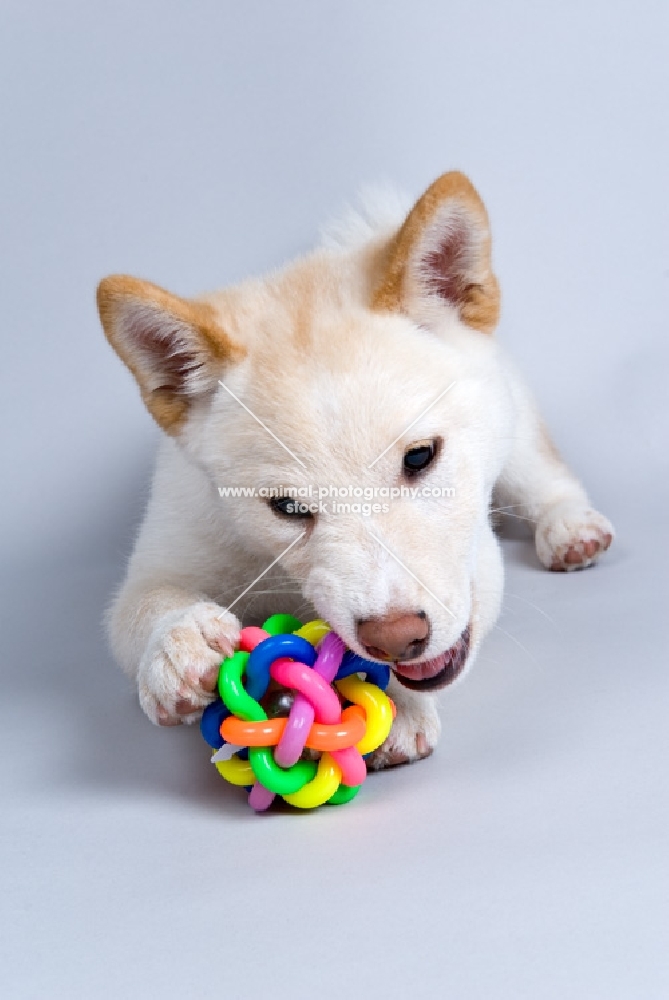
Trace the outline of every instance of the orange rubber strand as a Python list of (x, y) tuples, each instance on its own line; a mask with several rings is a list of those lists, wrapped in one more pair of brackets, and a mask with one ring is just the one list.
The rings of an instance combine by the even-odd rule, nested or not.
[[(305, 745), (311, 749), (325, 751), (344, 749), (353, 746), (363, 738), (366, 730), (366, 717), (363, 709), (356, 705), (352, 705), (342, 711), (341, 722), (329, 725), (315, 723), (310, 729)], [(287, 718), (277, 718), (259, 722), (246, 722), (234, 716), (228, 716), (221, 725), (220, 734), (228, 742), (237, 746), (274, 746), (278, 743), (287, 722)]]

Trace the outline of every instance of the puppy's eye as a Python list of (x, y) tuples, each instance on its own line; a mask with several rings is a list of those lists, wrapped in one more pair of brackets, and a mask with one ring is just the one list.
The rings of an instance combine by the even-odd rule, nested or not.
[(275, 496), (270, 499), (269, 504), (270, 508), (278, 515), (284, 517), (300, 518), (304, 519), (313, 517), (313, 514), (309, 508), (309, 505), (300, 499), (287, 496)]
[(405, 452), (403, 460), (403, 470), (406, 476), (410, 477), (418, 474), (426, 469), (434, 460), (438, 452), (438, 440), (435, 439), (430, 441), (420, 442), (414, 445)]

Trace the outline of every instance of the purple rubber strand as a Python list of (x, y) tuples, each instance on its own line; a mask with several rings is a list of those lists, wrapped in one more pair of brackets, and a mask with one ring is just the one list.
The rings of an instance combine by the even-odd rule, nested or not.
[[(275, 751), (274, 757), (277, 765), (286, 768), (293, 766), (299, 759), (303, 751), (309, 731), (314, 721), (315, 714), (311, 703), (302, 695), (298, 693), (292, 706), (285, 729)], [(326, 682), (331, 683), (335, 676), (343, 658), (345, 647), (338, 635), (331, 631), (321, 641), (317, 658), (313, 668)]]
[(276, 795), (259, 782), (257, 780), (249, 792), (248, 801), (250, 806), (257, 812), (265, 811), (271, 804)]

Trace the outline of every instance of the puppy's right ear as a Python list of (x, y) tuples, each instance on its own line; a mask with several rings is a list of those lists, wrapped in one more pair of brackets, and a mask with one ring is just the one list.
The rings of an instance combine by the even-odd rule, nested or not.
[(151, 283), (123, 275), (114, 275), (101, 280), (97, 292), (98, 309), (106, 337), (137, 380), (145, 404), (156, 421), (168, 434), (176, 435), (183, 425), (193, 402), (215, 388), (224, 364), (241, 359), (247, 353), (243, 347), (233, 342), (219, 324), (213, 307), (205, 303), (182, 299)]
[(390, 244), (384, 272), (373, 297), (373, 308), (382, 311), (401, 311), (429, 327), (440, 324), (443, 316), (455, 314), (466, 324), (479, 331), (491, 333), (499, 318), (499, 287), (491, 265), (491, 242), (487, 212), (477, 191), (467, 177), (459, 172), (453, 171), (442, 175), (433, 183), (416, 203)]

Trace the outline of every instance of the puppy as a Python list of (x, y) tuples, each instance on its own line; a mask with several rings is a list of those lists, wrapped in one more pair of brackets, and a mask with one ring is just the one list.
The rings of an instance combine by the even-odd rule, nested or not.
[(392, 664), (391, 692), (399, 710), (393, 732), (372, 762), (376, 768), (422, 758), (434, 749), (441, 729), (433, 694), (466, 672), (499, 613), (503, 582), (501, 551), (492, 526), (491, 509), (506, 509), (532, 523), (538, 559), (548, 570), (569, 571), (592, 565), (611, 543), (614, 529), (605, 517), (591, 508), (584, 489), (559, 457), (525, 386), (491, 337), (499, 316), (499, 287), (492, 269), (489, 223), (483, 203), (467, 177), (453, 171), (438, 178), (403, 217), (351, 218), (346, 235), (263, 279), (190, 301), (145, 281), (125, 276), (105, 277), (98, 289), (99, 312), (106, 337), (137, 380), (144, 403), (163, 431), (149, 504), (122, 587), (109, 613), (109, 632), (116, 659), (137, 684), (141, 707), (152, 721), (165, 726), (194, 722), (212, 698), (220, 659), (233, 651), (241, 627), (280, 611), (325, 618), (355, 652)]

